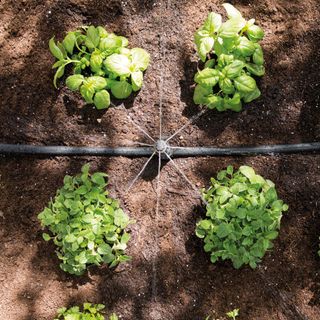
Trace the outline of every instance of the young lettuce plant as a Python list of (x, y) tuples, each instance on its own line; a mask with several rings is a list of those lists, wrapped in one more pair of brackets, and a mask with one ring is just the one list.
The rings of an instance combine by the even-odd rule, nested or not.
[(226, 3), (223, 5), (227, 12), (228, 20), (223, 23), (221, 15), (213, 12), (209, 14), (206, 20), (199, 30), (195, 34), (195, 42), (199, 56), (204, 65), (203, 70), (199, 70), (196, 74), (194, 78), (196, 85), (194, 93), (194, 103), (205, 105), (211, 109), (216, 109), (219, 111), (231, 110), (239, 112), (242, 108), (242, 101), (247, 103), (252, 101), (260, 96), (260, 91), (253, 76), (263, 76), (265, 72), (263, 52), (259, 42), (264, 36), (263, 30), (258, 26), (254, 24), (255, 20), (253, 19), (246, 21), (238, 10), (230, 4)]
[(116, 99), (125, 99), (130, 96), (133, 91), (139, 91), (143, 84), (143, 72), (147, 69), (150, 60), (150, 56), (144, 49), (138, 48), (128, 49), (128, 40), (124, 37), (115, 35), (114, 33), (108, 33), (105, 28), (90, 26), (68, 33), (62, 42), (55, 42), (54, 37), (49, 41), (49, 47), (52, 54), (57, 60), (54, 64), (52, 68), (57, 69), (54, 78), (54, 86), (57, 87), (57, 80), (63, 76), (67, 65), (72, 65), (73, 74), (66, 79), (66, 84), (69, 89), (73, 91), (80, 91), (80, 93), (87, 103), (93, 103), (97, 109), (101, 109), (108, 108), (110, 104), (110, 91)]
[(112, 268), (120, 263), (130, 260), (130, 257), (124, 254), (130, 236), (124, 229), (132, 222), (119, 206), (119, 202), (109, 197), (105, 188), (107, 184), (105, 177), (107, 176), (105, 173), (97, 172), (91, 175), (89, 172), (89, 165), (87, 164), (82, 167), (82, 173), (74, 177), (68, 175), (64, 177), (64, 186), (58, 190), (56, 196), (42, 212), (38, 216), (42, 226), (47, 228), (51, 233), (43, 233), (43, 237), (45, 241), (53, 240), (57, 247), (57, 256), (62, 262), (60, 265), (61, 269), (71, 274), (80, 275), (85, 271), (88, 265), (99, 265), (103, 263), (109, 264)]
[[(98, 304), (84, 303), (81, 311), (78, 306), (76, 306), (68, 309), (64, 307), (65, 308), (60, 308), (57, 313), (58, 313), (57, 317), (53, 320), (105, 320), (104, 316), (102, 315), (100, 311), (101, 311), (106, 307), (102, 304)], [(110, 315), (109, 320), (118, 320), (118, 319), (117, 315), (113, 313), (114, 314)]]
[(211, 178), (211, 185), (208, 190), (203, 190), (203, 194), (204, 198), (207, 202), (206, 211), (206, 218), (198, 222), (196, 228), (196, 235), (200, 238), (204, 240), (204, 250), (210, 253), (211, 262), (214, 263), (220, 259), (224, 260), (229, 259), (232, 261), (234, 267), (238, 269), (245, 264), (249, 264), (251, 268), (255, 268), (265, 254), (267, 250), (273, 247), (272, 240), (277, 239), (282, 212), (288, 210), (288, 206), (283, 201), (278, 199), (274, 183), (255, 173), (254, 169), (248, 166), (241, 166), (238, 171), (234, 172), (233, 167), (228, 165), (228, 169), (218, 172), (217, 179)]

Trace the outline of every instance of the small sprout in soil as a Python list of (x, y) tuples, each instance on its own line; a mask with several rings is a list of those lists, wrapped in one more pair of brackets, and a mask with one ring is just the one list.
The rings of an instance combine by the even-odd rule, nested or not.
[(60, 265), (61, 269), (71, 274), (80, 275), (85, 271), (88, 265), (101, 265), (101, 263), (109, 264), (110, 267), (114, 267), (123, 262), (129, 261), (131, 258), (124, 253), (131, 235), (124, 230), (132, 222), (119, 206), (119, 202), (108, 196), (108, 191), (104, 190), (107, 185), (105, 173), (97, 172), (93, 174), (89, 174), (89, 165), (87, 164), (82, 167), (82, 173), (74, 177), (68, 175), (64, 177), (64, 186), (58, 190), (56, 196), (42, 212), (38, 216), (42, 226), (47, 228), (51, 234), (44, 233), (43, 237), (45, 241), (52, 240), (58, 248), (57, 253), (58, 258), (63, 261)]
[(264, 36), (263, 30), (258, 26), (254, 24), (255, 20), (253, 19), (246, 21), (238, 10), (230, 4), (226, 3), (223, 5), (227, 12), (228, 20), (222, 24), (222, 15), (212, 12), (210, 13), (202, 26), (195, 34), (195, 42), (200, 59), (204, 63), (203, 70), (199, 70), (196, 74), (194, 78), (196, 85), (194, 93), (194, 103), (206, 105), (210, 109), (216, 109), (219, 111), (232, 110), (238, 112), (242, 110), (242, 102), (248, 103), (259, 97), (261, 93), (253, 76), (263, 76), (265, 72), (263, 52), (259, 42)]
[(49, 47), (52, 54), (57, 60), (54, 64), (52, 68), (57, 69), (54, 78), (54, 86), (57, 87), (57, 80), (63, 76), (67, 65), (71, 65), (73, 72), (66, 80), (66, 84), (69, 89), (73, 91), (79, 91), (82, 96), (87, 103), (93, 103), (97, 109), (104, 109), (109, 107), (110, 103), (110, 92), (116, 99), (125, 99), (129, 97), (132, 92), (139, 91), (143, 84), (143, 72), (147, 69), (150, 59), (150, 55), (143, 49), (139, 48), (127, 49), (128, 41), (125, 37), (116, 35), (108, 32), (101, 26), (96, 27), (90, 26), (68, 33), (62, 42), (55, 42), (54, 37), (49, 41)]
[[(227, 317), (232, 319), (235, 320), (237, 319), (235, 318), (239, 316), (239, 309), (235, 309), (231, 311), (226, 313)], [(213, 320), (215, 319), (210, 316), (208, 316), (204, 319), (207, 320)]]
[[(57, 317), (53, 320), (105, 320), (104, 316), (100, 313), (105, 307), (103, 304), (98, 304), (84, 303), (81, 311), (78, 306), (77, 306), (69, 308), (70, 309), (65, 308), (61, 308), (57, 311), (58, 313)], [(109, 320), (118, 320), (117, 314), (114, 314), (110, 315)]]
[(211, 185), (208, 190), (203, 190), (203, 197), (207, 201), (206, 212), (207, 218), (198, 222), (196, 228), (196, 235), (200, 238), (204, 240), (204, 250), (210, 253), (212, 264), (220, 259), (224, 260), (229, 259), (232, 261), (234, 267), (238, 269), (245, 264), (249, 264), (251, 268), (255, 268), (265, 254), (267, 250), (273, 247), (272, 240), (277, 239), (282, 212), (288, 210), (288, 206), (283, 201), (278, 199), (274, 183), (255, 173), (254, 169), (248, 166), (242, 166), (235, 173), (232, 166), (228, 166), (228, 168), (219, 172), (216, 179), (211, 177)]
[(231, 311), (226, 313), (226, 315), (230, 318), (234, 320), (236, 320), (236, 317), (240, 316), (239, 315), (239, 309), (235, 309)]

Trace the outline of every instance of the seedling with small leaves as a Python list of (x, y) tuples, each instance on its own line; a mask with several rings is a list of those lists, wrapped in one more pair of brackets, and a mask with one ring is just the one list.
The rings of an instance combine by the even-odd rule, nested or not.
[(93, 103), (97, 109), (104, 109), (109, 107), (110, 103), (110, 91), (116, 99), (125, 99), (129, 97), (132, 92), (139, 91), (143, 84), (143, 72), (147, 69), (150, 60), (150, 56), (144, 49), (138, 48), (128, 49), (128, 40), (122, 36), (118, 36), (113, 33), (108, 33), (105, 28), (90, 26), (68, 33), (62, 42), (55, 42), (54, 37), (49, 41), (50, 51), (57, 60), (54, 64), (52, 68), (57, 69), (54, 78), (54, 84), (57, 88), (57, 80), (63, 76), (67, 65), (72, 65), (73, 74), (66, 79), (66, 84), (69, 89), (73, 91), (79, 91), (87, 103)]
[[(53, 320), (105, 320), (104, 316), (100, 312), (106, 307), (102, 304), (98, 304), (84, 303), (82, 309), (82, 310), (77, 306), (69, 308), (70, 309), (65, 308), (61, 308), (58, 310), (58, 314), (56, 318)], [(110, 315), (109, 320), (118, 320), (117, 314), (114, 314)]]
[[(237, 319), (235, 318), (239, 316), (239, 309), (235, 309), (231, 311), (226, 313), (227, 317), (232, 319), (235, 320)], [(209, 316), (204, 319), (206, 320), (215, 320), (210, 316)]]
[(235, 309), (231, 311), (226, 313), (226, 315), (230, 318), (234, 320), (236, 320), (236, 317), (240, 316), (239, 315), (239, 309)]
[(125, 232), (125, 228), (132, 222), (119, 206), (119, 202), (109, 197), (108, 193), (105, 189), (107, 185), (105, 173), (97, 172), (91, 175), (89, 172), (89, 165), (87, 164), (82, 167), (82, 173), (74, 177), (68, 175), (64, 177), (64, 186), (58, 190), (56, 196), (42, 212), (38, 216), (43, 227), (45, 227), (49, 230), (50, 234), (44, 232), (43, 237), (46, 241), (52, 240), (57, 246), (57, 256), (62, 262), (60, 265), (61, 269), (71, 274), (80, 275), (86, 270), (87, 266), (93, 264), (98, 266), (103, 263), (109, 264), (110, 267), (116, 267), (119, 263), (129, 261), (130, 257), (124, 254), (128, 242), (130, 238), (130, 234)]
[(265, 254), (267, 250), (273, 247), (272, 240), (277, 239), (282, 212), (288, 210), (288, 206), (278, 199), (274, 183), (255, 173), (254, 169), (248, 166), (241, 166), (238, 171), (234, 172), (233, 167), (229, 166), (226, 170), (219, 171), (216, 179), (211, 177), (211, 185), (208, 190), (203, 190), (203, 197), (207, 201), (206, 212), (206, 218), (197, 223), (196, 231), (196, 235), (205, 241), (204, 250), (210, 253), (212, 264), (220, 259), (224, 260), (229, 259), (232, 261), (234, 267), (238, 269), (245, 264), (249, 264), (251, 268), (255, 268)]
[(263, 76), (265, 72), (263, 52), (259, 42), (264, 36), (263, 30), (258, 26), (254, 24), (255, 20), (253, 19), (246, 21), (238, 10), (230, 4), (226, 3), (223, 5), (227, 12), (228, 20), (222, 24), (222, 15), (212, 12), (208, 16), (202, 27), (195, 33), (195, 42), (199, 56), (204, 65), (203, 70), (198, 70), (194, 78), (196, 85), (194, 93), (194, 102), (197, 104), (205, 105), (210, 109), (216, 109), (219, 111), (231, 110), (239, 112), (242, 108), (242, 102), (248, 103), (259, 97), (261, 93), (253, 76)]

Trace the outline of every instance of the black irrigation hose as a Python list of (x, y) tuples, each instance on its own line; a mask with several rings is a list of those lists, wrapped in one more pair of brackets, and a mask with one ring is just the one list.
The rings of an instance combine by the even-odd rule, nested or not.
[[(113, 156), (136, 157), (144, 157), (151, 156), (155, 150), (153, 147), (119, 147), (115, 148), (107, 147), (81, 147), (59, 146), (43, 146), (11, 144), (0, 144), (0, 154), (13, 156), (22, 155), (62, 156)], [(287, 144), (247, 147), (229, 147), (225, 148), (211, 147), (187, 147), (169, 148), (165, 151), (172, 157), (182, 157), (205, 156), (231, 156), (254, 155), (268, 155), (279, 154), (302, 153), (315, 153), (320, 151), (320, 145), (319, 141), (314, 143)]]

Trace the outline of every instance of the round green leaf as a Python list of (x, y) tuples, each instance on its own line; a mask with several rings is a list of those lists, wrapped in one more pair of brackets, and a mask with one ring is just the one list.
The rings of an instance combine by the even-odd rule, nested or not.
[(132, 92), (132, 86), (126, 81), (114, 81), (111, 86), (111, 91), (114, 96), (118, 99), (125, 99), (130, 96), (130, 95)]
[(108, 91), (106, 90), (102, 90), (97, 92), (96, 93), (94, 97), (94, 103), (96, 107), (98, 110), (108, 108), (110, 105), (110, 96)]
[(85, 78), (84, 77), (83, 75), (79, 74), (69, 76), (66, 80), (66, 84), (69, 89), (73, 91), (74, 91), (78, 90), (80, 86), (83, 82)]
[(131, 57), (133, 68), (133, 70), (138, 71), (138, 70), (143, 71), (145, 71), (147, 68), (149, 64), (150, 60), (150, 56), (148, 52), (143, 49), (139, 48), (135, 48), (131, 49)]
[(131, 72), (130, 67), (131, 63), (129, 59), (126, 55), (118, 54), (113, 54), (108, 57), (107, 58), (104, 63), (107, 69), (111, 72), (118, 76), (126, 76), (130, 75)]
[(263, 76), (265, 73), (265, 67), (262, 65), (258, 65), (251, 63), (247, 63), (246, 65), (246, 69), (252, 74), (258, 76)]
[(231, 64), (227, 65), (224, 69), (225, 76), (232, 79), (238, 77), (240, 74), (245, 65), (244, 62), (243, 62), (239, 60), (234, 60)]
[(203, 86), (198, 84), (195, 88), (193, 99), (195, 104), (206, 104), (207, 100), (207, 98), (211, 93), (212, 95), (212, 87), (208, 86)]
[(252, 25), (248, 27), (247, 32), (249, 39), (255, 42), (257, 42), (263, 38), (264, 36), (264, 32), (259, 26), (255, 25)]
[(257, 88), (256, 83), (256, 81), (251, 77), (245, 74), (244, 74), (234, 80), (235, 87), (240, 91), (246, 93), (252, 92), (253, 91)]
[(212, 87), (216, 85), (219, 80), (219, 71), (214, 69), (206, 68), (201, 71), (197, 72), (194, 78), (194, 81), (199, 84), (202, 85), (206, 86), (210, 86)]
[(93, 87), (95, 91), (98, 91), (103, 89), (107, 87), (107, 79), (103, 77), (99, 76), (91, 76), (86, 79), (87, 83)]

